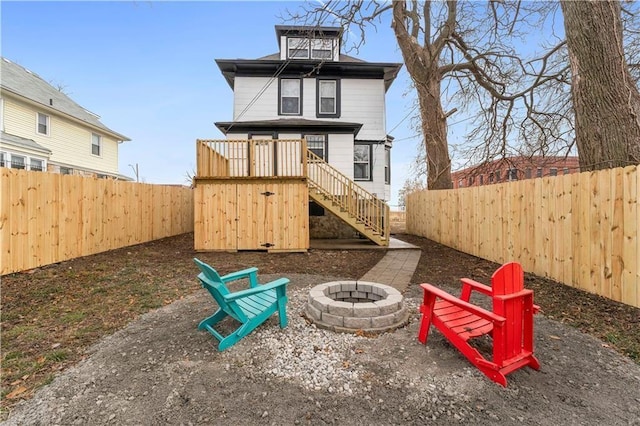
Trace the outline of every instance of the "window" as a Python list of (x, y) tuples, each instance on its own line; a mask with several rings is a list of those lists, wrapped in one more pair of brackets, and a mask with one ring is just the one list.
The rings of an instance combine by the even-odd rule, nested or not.
[(31, 158), (30, 161), (30, 170), (35, 171), (43, 171), (43, 160)]
[(339, 105), (339, 93), (340, 87), (339, 80), (331, 80), (317, 79), (317, 85), (316, 89), (318, 94), (317, 117), (333, 117), (338, 118), (340, 114)]
[(25, 169), (25, 157), (16, 155), (11, 155), (11, 168), (18, 169)]
[(536, 174), (536, 178), (537, 177), (539, 178), (542, 177), (542, 168), (537, 168)]
[(6, 167), (6, 154), (4, 152), (0, 152), (0, 167)]
[(530, 167), (529, 169), (528, 167), (525, 171), (525, 179), (530, 179), (532, 176)]
[(390, 174), (391, 170), (390, 153), (390, 148), (386, 147), (385, 150), (385, 184), (390, 184), (391, 182), (391, 178)]
[(464, 188), (464, 182), (461, 178), (458, 182), (458, 187), (462, 188), (463, 186)]
[(553, 176), (557, 176), (557, 172), (558, 172), (557, 168), (551, 168), (550, 171), (550, 175)]
[(497, 181), (498, 183), (501, 179), (501, 173), (499, 170), (495, 172), (496, 183)]
[(49, 135), (50, 119), (50, 118), (47, 114), (38, 113), (37, 116), (37, 133), (40, 134), (45, 135)]
[(518, 180), (517, 173), (517, 169), (515, 168), (511, 168), (508, 172), (508, 179), (509, 181), (513, 181)]
[(494, 181), (494, 174), (492, 171), (489, 175), (489, 183), (493, 183)]
[(101, 136), (97, 134), (93, 133), (92, 134), (92, 154), (97, 156), (101, 155)]
[(311, 58), (316, 59), (332, 59), (333, 55), (333, 43), (331, 39), (311, 39)]
[(304, 59), (309, 59), (309, 39), (303, 38), (292, 38), (287, 38), (288, 56), (289, 58)]
[(301, 79), (283, 79), (280, 80), (280, 115), (301, 115), (301, 103), (302, 81)]
[(371, 145), (367, 144), (355, 144), (354, 147), (354, 180), (371, 180)]
[(468, 178), (468, 186), (472, 186), (474, 184), (475, 180), (475, 179), (473, 176)]
[(570, 174), (570, 172), (569, 168), (564, 168), (563, 170), (563, 174), (566, 175)]
[(326, 148), (326, 139), (325, 135), (306, 135), (305, 137), (307, 141), (307, 146), (308, 150), (312, 152), (319, 157), (326, 161), (327, 161)]
[(60, 174), (67, 175), (72, 175), (73, 173), (73, 169), (66, 167), (62, 167), (61, 165), (60, 170)]
[(484, 175), (480, 175), (479, 178), (479, 184), (482, 185), (484, 184)]

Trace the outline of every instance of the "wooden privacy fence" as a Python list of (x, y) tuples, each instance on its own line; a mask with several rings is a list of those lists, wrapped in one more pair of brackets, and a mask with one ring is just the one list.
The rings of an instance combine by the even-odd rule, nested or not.
[(0, 219), (0, 239), (1, 243), (0, 274), (6, 274), (166, 237), (193, 231), (193, 190), (180, 186), (142, 184), (110, 180), (1, 168)]
[(637, 166), (537, 179), (532, 179), (500, 184), (442, 191), (420, 191), (409, 194), (407, 202), (407, 232), (431, 239), (464, 252), (500, 263), (512, 260), (520, 262), (525, 270), (633, 306), (640, 307), (640, 242), (637, 235), (640, 221), (640, 209), (638, 205), (638, 191), (640, 187), (640, 172)]

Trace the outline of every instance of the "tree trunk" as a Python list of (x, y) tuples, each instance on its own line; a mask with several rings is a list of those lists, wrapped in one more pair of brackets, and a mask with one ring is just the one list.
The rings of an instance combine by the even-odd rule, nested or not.
[(431, 190), (452, 189), (451, 170), (451, 163), (448, 150), (447, 137), (446, 118), (441, 104), (440, 81), (438, 72), (429, 75), (425, 83), (414, 81), (418, 94), (422, 128), (426, 153), (427, 169), (427, 187)]
[(640, 94), (630, 75), (623, 51), (623, 46), (620, 2), (615, 0), (601, 1), (584, 1), (562, 0), (561, 5), (564, 17), (564, 22), (572, 74), (572, 96), (575, 115), (575, 132), (581, 170), (586, 171), (617, 167), (640, 163)]
[[(398, 1), (393, 3), (393, 17), (392, 26), (408, 72), (412, 79), (417, 90), (427, 162), (427, 189), (452, 189), (451, 172), (451, 165), (448, 148), (447, 139), (446, 117), (443, 111), (441, 100), (441, 84), (442, 76), (439, 69), (439, 59), (442, 46), (436, 47), (425, 40), (425, 46), (420, 46), (417, 42), (416, 38), (407, 32), (404, 22), (407, 18), (404, 2)], [(455, 4), (450, 6), (451, 10), (455, 11)]]

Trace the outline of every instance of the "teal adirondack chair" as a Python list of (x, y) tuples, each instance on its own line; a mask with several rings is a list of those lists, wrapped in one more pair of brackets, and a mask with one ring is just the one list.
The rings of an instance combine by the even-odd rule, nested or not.
[[(279, 316), (281, 329), (287, 326), (286, 308), (287, 298), (285, 289), (290, 279), (282, 278), (260, 286), (257, 277), (258, 268), (253, 267), (229, 274), (221, 277), (214, 268), (194, 257), (195, 262), (202, 272), (197, 276), (202, 285), (218, 303), (219, 309), (211, 316), (205, 319), (199, 324), (198, 329), (203, 329), (208, 331), (219, 341), (218, 350), (222, 351), (232, 346), (255, 329), (277, 311)], [(229, 335), (224, 336), (214, 329), (215, 325), (229, 315), (240, 323), (239, 327)], [(250, 288), (232, 293), (228, 290), (227, 283), (245, 278), (249, 279)]]

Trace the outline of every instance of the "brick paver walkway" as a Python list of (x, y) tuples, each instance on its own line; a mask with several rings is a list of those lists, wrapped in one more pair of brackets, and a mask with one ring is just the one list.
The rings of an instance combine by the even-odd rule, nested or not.
[(421, 254), (421, 250), (417, 249), (404, 249), (402, 250), (389, 250), (380, 262), (379, 262), (360, 279), (366, 281), (390, 285), (398, 290), (402, 293), (406, 290), (410, 282), (419, 261)]

